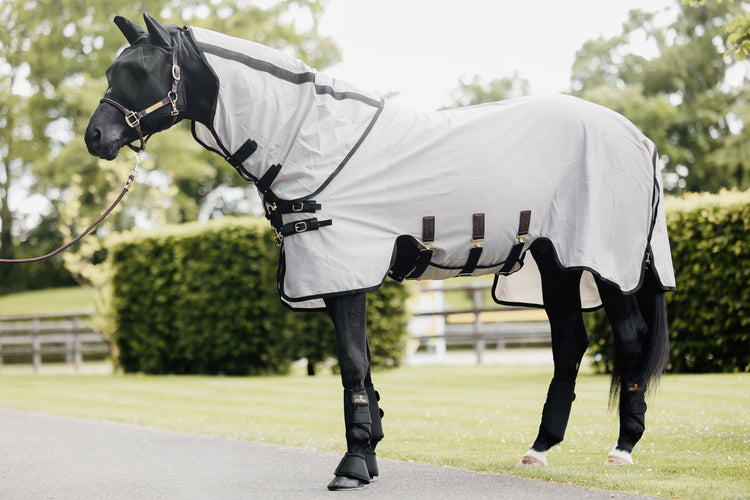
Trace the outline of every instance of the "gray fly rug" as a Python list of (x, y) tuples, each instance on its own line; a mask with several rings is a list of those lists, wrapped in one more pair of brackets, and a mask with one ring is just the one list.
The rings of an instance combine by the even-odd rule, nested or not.
[(212, 123), (193, 123), (193, 135), (203, 146), (224, 156), (246, 179), (256, 182), (281, 245), (278, 286), (283, 302), (295, 309), (324, 308), (323, 297), (378, 288), (397, 261), (395, 249), (412, 247), (414, 264), (396, 278), (444, 279), (458, 275), (497, 274), (493, 295), (499, 303), (542, 305), (540, 273), (527, 250), (536, 239), (549, 239), (562, 267), (585, 269), (581, 286), (583, 307), (592, 308), (600, 304), (592, 273), (630, 293), (640, 288), (647, 261), (654, 267), (661, 288), (674, 289), (674, 275), (665, 221), (660, 165), (654, 144), (624, 117), (608, 109), (567, 95), (532, 97), (426, 114), (406, 109), (313, 70), (300, 61), (271, 48), (199, 28), (190, 28), (190, 36), (219, 80)]

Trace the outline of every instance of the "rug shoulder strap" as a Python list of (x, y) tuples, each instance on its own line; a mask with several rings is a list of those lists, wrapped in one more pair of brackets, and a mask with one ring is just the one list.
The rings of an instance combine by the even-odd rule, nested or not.
[(229, 163), (237, 169), (242, 169), (241, 174), (244, 172), (249, 175), (242, 165), (257, 149), (258, 147), (257, 143), (251, 139), (247, 139), (235, 153), (226, 158)]

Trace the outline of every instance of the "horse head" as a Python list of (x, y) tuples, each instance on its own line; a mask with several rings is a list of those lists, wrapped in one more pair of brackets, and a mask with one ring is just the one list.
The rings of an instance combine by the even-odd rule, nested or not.
[(126, 18), (118, 16), (113, 20), (130, 44), (106, 71), (108, 88), (90, 120), (85, 135), (86, 146), (92, 155), (109, 160), (115, 159), (122, 147), (140, 139), (142, 148), (144, 138), (170, 127), (178, 121), (185, 105), (182, 85), (180, 85), (180, 70), (175, 61), (179, 42), (178, 29), (175, 25), (163, 26), (145, 12), (144, 17), (148, 32)]

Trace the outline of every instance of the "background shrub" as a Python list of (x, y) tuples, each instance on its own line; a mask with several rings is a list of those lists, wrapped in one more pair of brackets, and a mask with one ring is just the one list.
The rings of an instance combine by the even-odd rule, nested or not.
[[(112, 337), (119, 351), (118, 359), (125, 372), (192, 374), (229, 374), (236, 375), (286, 372), (293, 360), (306, 357), (314, 364), (336, 356), (335, 332), (327, 313), (293, 313), (281, 304), (276, 288), (276, 271), (278, 263), (278, 249), (273, 240), (272, 231), (265, 220), (253, 218), (225, 218), (203, 224), (196, 223), (161, 228), (155, 231), (136, 231), (117, 236), (108, 242), (112, 297), (111, 301)], [(368, 327), (374, 362), (377, 366), (392, 366), (400, 364), (406, 332), (405, 287), (391, 281), (379, 291), (368, 295)]]
[[(724, 191), (718, 195), (696, 194), (679, 199), (667, 198), (667, 221), (676, 276), (677, 292), (667, 293), (670, 336), (670, 371), (695, 373), (750, 371), (750, 192)], [(612, 336), (604, 312), (598, 311), (588, 318), (591, 349), (597, 368), (603, 371), (611, 371), (612, 353)]]

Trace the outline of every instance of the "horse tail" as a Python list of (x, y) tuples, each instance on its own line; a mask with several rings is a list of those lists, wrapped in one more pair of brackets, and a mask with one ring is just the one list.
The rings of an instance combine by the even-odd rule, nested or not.
[(638, 297), (641, 310), (648, 327), (648, 337), (645, 347), (643, 370), (643, 377), (648, 387), (651, 380), (658, 382), (659, 377), (666, 371), (669, 359), (669, 340), (666, 297), (664, 291), (657, 283), (653, 272), (647, 272), (647, 286), (641, 288)]
[[(665, 291), (658, 284), (654, 272), (648, 269), (642, 287), (636, 292), (636, 297), (640, 311), (647, 326), (646, 335), (642, 339), (642, 347), (640, 369), (640, 379), (644, 385), (644, 389), (654, 388), (658, 383), (660, 377), (667, 369), (669, 357), (669, 337)], [(610, 391), (610, 402), (615, 403), (618, 399), (621, 386), (621, 377), (622, 373), (620, 363), (615, 355)]]

